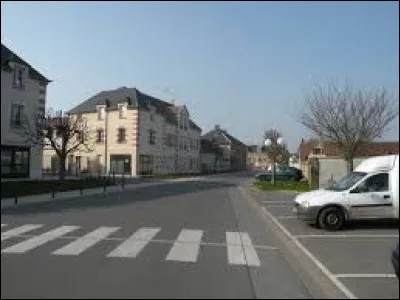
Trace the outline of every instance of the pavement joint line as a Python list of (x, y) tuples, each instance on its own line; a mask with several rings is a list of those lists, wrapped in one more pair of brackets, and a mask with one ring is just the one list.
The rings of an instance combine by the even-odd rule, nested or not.
[[(207, 242), (200, 242), (200, 245), (207, 246), (225, 247), (229, 245), (227, 243)], [(175, 243), (177, 241), (175, 240), (153, 239), (149, 243), (171, 244)], [(271, 246), (265, 245), (253, 245), (254, 248), (265, 250), (279, 250), (279, 248)], [(125, 241), (125, 240), (130, 237), (109, 237), (105, 238), (100, 239), (103, 241)], [(66, 235), (64, 236), (60, 236), (56, 238), (59, 239), (68, 239), (68, 240), (81, 238), (84, 236), (72, 236)], [(30, 238), (38, 236), (39, 235), (22, 234), (20, 235), (12, 235), (13, 238), (17, 237)], [(180, 241), (179, 243), (186, 244), (190, 244), (194, 242), (186, 241), (184, 242)], [(140, 241), (147, 241), (149, 240), (136, 238), (133, 240)], [(89, 237), (84, 238), (87, 239), (95, 239), (97, 238)], [(5, 236), (9, 236), (7, 235), (2, 235)], [(235, 245), (237, 244), (233, 244), (231, 245)]]
[(307, 234), (303, 235), (294, 235), (295, 238), (399, 238), (399, 235), (381, 235), (377, 234), (375, 235), (371, 234), (367, 234), (363, 235), (363, 234), (358, 235), (346, 234), (312, 234), (308, 235)]
[(281, 204), (274, 204), (270, 205), (264, 205), (267, 206), (269, 208), (280, 208), (284, 207), (289, 208), (293, 208), (289, 205)]
[(283, 200), (262, 200), (261, 203), (266, 204), (292, 204), (293, 206), (293, 201)]
[(394, 278), (398, 277), (394, 274), (388, 273), (390, 274), (367, 274), (361, 273), (359, 274), (355, 273), (351, 273), (349, 274), (336, 274), (335, 276), (338, 278)]
[[(277, 216), (274, 218), (279, 219), (305, 219), (305, 217), (297, 216)], [(264, 209), (266, 208), (264, 207), (263, 207)]]
[(261, 206), (261, 209), (273, 222), (300, 250), (312, 261), (335, 285), (338, 289), (342, 291), (349, 299), (358, 299), (336, 276), (331, 273), (328, 268), (311, 253), (306, 247), (302, 245), (300, 241), (293, 236), (278, 220), (278, 219), (271, 214), (264, 206)]

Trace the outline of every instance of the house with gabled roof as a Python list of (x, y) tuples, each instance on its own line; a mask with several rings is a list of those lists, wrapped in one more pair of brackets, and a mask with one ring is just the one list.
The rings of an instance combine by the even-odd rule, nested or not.
[(47, 86), (51, 81), (44, 76), (31, 65), (3, 44), (1, 44), (1, 158), (1, 178), (11, 177), (28, 178), (40, 178), (42, 174), (42, 146), (29, 143), (27, 138), (24, 134), (24, 128), (28, 121), (33, 122), (34, 118), (45, 113), (46, 97)]
[(223, 154), (223, 160), (227, 162), (224, 166), (224, 171), (232, 171), (247, 170), (247, 152), (248, 150), (246, 145), (231, 135), (225, 130), (221, 129), (219, 125), (216, 125), (214, 129), (208, 132), (201, 137), (202, 140), (206, 140), (210, 142), (221, 150)]
[[(198, 173), (200, 169), (200, 142), (201, 130), (190, 117), (189, 111), (185, 105), (177, 105), (173, 102), (167, 102), (148, 95), (135, 88), (122, 87), (114, 90), (103, 91), (95, 95), (68, 111), (68, 115), (77, 115), (85, 118), (89, 126), (94, 132), (94, 150), (88, 153), (79, 151), (68, 157), (67, 167), (71, 174), (86, 172), (107, 174), (111, 173), (133, 175), (189, 173)], [(48, 151), (45, 166), (49, 169), (52, 153)]]

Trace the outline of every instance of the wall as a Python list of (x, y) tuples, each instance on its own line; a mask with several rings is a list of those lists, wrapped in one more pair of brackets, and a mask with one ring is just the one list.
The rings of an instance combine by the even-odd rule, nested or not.
[[(330, 179), (337, 180), (341, 178), (347, 174), (346, 163), (344, 159), (340, 158), (320, 158), (319, 161), (320, 170), (319, 171), (319, 188), (326, 186)], [(362, 161), (366, 159), (366, 157), (362, 157), (353, 159), (354, 167), (355, 169)]]
[[(19, 130), (11, 126), (11, 104), (20, 104), (24, 105), (24, 110), (31, 123), (36, 117), (39, 109), (45, 107), (46, 91), (46, 87), (39, 84), (39, 82), (28, 77), (24, 81), (25, 87), (22, 89), (13, 88), (13, 72), (6, 72), (2, 70), (1, 73), (1, 145), (30, 146), (30, 178), (41, 178), (42, 152), (41, 146), (33, 146), (28, 144), (25, 139), (18, 134)], [(45, 100), (41, 102), (38, 100)]]
[[(139, 124), (140, 133), (139, 138), (139, 155), (149, 155), (153, 156), (153, 174), (188, 173), (196, 173), (200, 172), (200, 151), (199, 146), (194, 147), (194, 150), (187, 146), (187, 149), (180, 149), (181, 142), (185, 143), (190, 146), (189, 140), (192, 139), (199, 145), (201, 132), (190, 128), (187, 130), (183, 130), (176, 126), (165, 121), (164, 117), (151, 111), (140, 111)], [(164, 139), (166, 134), (172, 134), (178, 136), (177, 146), (167, 146)], [(149, 144), (149, 130), (155, 130), (155, 144)], [(153, 120), (150, 116), (153, 115)]]

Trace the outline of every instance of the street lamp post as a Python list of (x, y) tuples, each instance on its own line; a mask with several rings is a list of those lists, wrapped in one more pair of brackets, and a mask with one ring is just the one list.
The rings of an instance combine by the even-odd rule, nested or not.
[(280, 149), (284, 144), (283, 138), (281, 137), (277, 137), (279, 138), (267, 138), (264, 142), (265, 148), (266, 146), (267, 153), (271, 154), (272, 160), (272, 173), (271, 184), (275, 184), (276, 163), (276, 156), (277, 156)]
[(108, 117), (107, 108), (111, 107), (110, 106), (110, 101), (107, 99), (105, 99), (105, 133), (104, 131), (105, 139), (105, 174), (107, 177), (108, 169)]

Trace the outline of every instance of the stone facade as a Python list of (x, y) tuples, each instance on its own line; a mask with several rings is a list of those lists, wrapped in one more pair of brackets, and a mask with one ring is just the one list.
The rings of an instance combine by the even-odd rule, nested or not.
[(42, 146), (31, 144), (27, 142), (27, 137), (21, 134), (27, 120), (32, 122), (35, 117), (45, 111), (47, 85), (50, 81), (44, 77), (18, 56), (2, 44), (1, 47), (1, 157), (1, 177), (22, 177), (41, 178), (42, 154)]

